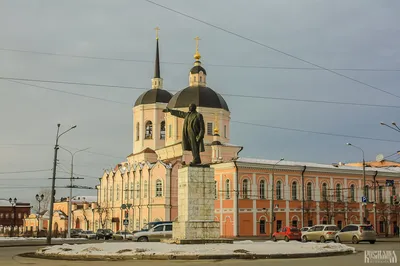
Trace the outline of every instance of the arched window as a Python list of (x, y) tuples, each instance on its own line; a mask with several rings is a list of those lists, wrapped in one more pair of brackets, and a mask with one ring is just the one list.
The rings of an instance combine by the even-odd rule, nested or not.
[(139, 199), (140, 197), (140, 183), (138, 182), (136, 182), (136, 198)]
[(225, 182), (225, 199), (230, 199), (230, 181), (228, 178)]
[(193, 77), (194, 82), (196, 82), (196, 76)]
[(218, 190), (217, 185), (217, 181), (215, 181), (214, 184), (215, 185), (214, 196), (215, 199), (218, 199), (218, 192), (217, 194)]
[(144, 181), (143, 196), (145, 198), (147, 198), (147, 194), (148, 186), (147, 180)]
[(292, 184), (292, 200), (297, 200), (297, 183), (295, 180)]
[(260, 199), (265, 199), (265, 181), (263, 180), (260, 181), (259, 189), (260, 191), (259, 190), (259, 195)]
[(202, 81), (202, 76), (199, 77), (200, 81), (201, 83)]
[(379, 202), (382, 203), (383, 201), (383, 186), (379, 186)]
[(336, 186), (336, 199), (337, 201), (341, 201), (341, 186), (342, 185), (338, 184)]
[(281, 200), (282, 198), (281, 190), (282, 188), (281, 181), (278, 181), (276, 185), (276, 198), (277, 200)]
[(325, 183), (323, 183), (322, 188), (322, 196), (323, 200), (327, 200), (327, 184)]
[(310, 201), (312, 200), (312, 183), (310, 182), (308, 183), (307, 184), (307, 200)]
[(355, 200), (355, 187), (353, 183), (350, 187), (350, 198), (353, 203)]
[(163, 193), (163, 190), (162, 181), (158, 179), (156, 182), (156, 197), (162, 197)]
[(140, 136), (139, 134), (140, 130), (140, 125), (138, 121), (136, 124), (136, 141), (140, 140), (139, 139), (139, 135)]
[(110, 201), (113, 201), (113, 186), (110, 186)]
[(364, 188), (364, 195), (366, 198), (367, 202), (369, 202), (369, 187), (367, 184)]
[(152, 123), (151, 121), (147, 121), (145, 127), (145, 139), (152, 139), (153, 137), (153, 130)]
[(248, 179), (244, 179), (242, 183), (242, 194), (244, 199), (248, 199), (249, 198), (248, 195)]
[(120, 189), (119, 184), (117, 184), (116, 189), (116, 200), (118, 201), (119, 200), (119, 196), (120, 194), (119, 193)]
[(160, 139), (165, 139), (165, 121), (162, 121), (160, 125)]
[(128, 200), (129, 185), (127, 183), (125, 186), (125, 191), (123, 192), (124, 196), (124, 199), (127, 200)]

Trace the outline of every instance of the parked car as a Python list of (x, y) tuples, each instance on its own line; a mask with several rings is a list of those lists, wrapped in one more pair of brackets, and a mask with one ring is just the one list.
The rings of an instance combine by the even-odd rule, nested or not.
[(376, 233), (371, 225), (353, 224), (351, 224), (346, 226), (335, 235), (335, 239), (337, 243), (346, 242), (351, 242), (354, 244), (356, 244), (360, 242), (370, 242), (370, 244), (374, 244), (376, 241)]
[(78, 235), (82, 238), (90, 239), (94, 239), (96, 238), (96, 234), (92, 231), (88, 230), (87, 231), (83, 231)]
[(112, 239), (115, 240), (122, 240), (126, 239), (129, 240), (133, 240), (133, 234), (128, 231), (124, 232), (126, 231), (118, 231), (112, 235)]
[(135, 233), (133, 236), (133, 241), (144, 242), (158, 242), (162, 240), (160, 239), (165, 239), (172, 238), (172, 223), (166, 223), (164, 224), (160, 224), (155, 226), (147, 231), (143, 231)]
[(302, 232), (305, 232), (309, 230), (311, 227), (303, 227), (299, 230)]
[(156, 226), (156, 225), (170, 223), (171, 223), (172, 225), (173, 221), (158, 221), (156, 222), (150, 222), (145, 225), (140, 231), (147, 231)]
[(71, 229), (71, 238), (78, 238), (80, 237), (80, 233), (84, 230), (82, 229)]
[(280, 240), (284, 240), (287, 242), (290, 240), (296, 240), (300, 241), (301, 239), (301, 232), (298, 228), (294, 227), (289, 227), (285, 226), (273, 234), (272, 239), (274, 241)]
[(113, 232), (111, 229), (98, 229), (96, 233), (96, 238), (97, 240), (102, 239), (107, 240), (112, 238)]
[(310, 228), (307, 232), (303, 232), (302, 235), (302, 240), (303, 242), (314, 241), (319, 241), (323, 243), (323, 242), (328, 241), (335, 241), (335, 236), (339, 229), (336, 225), (316, 225)]

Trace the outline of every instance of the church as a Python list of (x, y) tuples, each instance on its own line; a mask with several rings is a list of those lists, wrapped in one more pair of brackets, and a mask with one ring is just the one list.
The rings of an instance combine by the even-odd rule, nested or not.
[[(399, 169), (395, 168), (384, 169), (376, 167), (367, 167), (366, 172), (366, 183), (362, 184), (363, 176), (362, 167), (298, 162), (290, 162), (283, 160), (264, 160), (239, 157), (243, 146), (231, 144), (230, 133), (230, 110), (224, 98), (207, 84), (207, 72), (201, 61), (197, 37), (194, 58), (194, 66), (189, 70), (187, 87), (174, 94), (164, 90), (160, 66), (159, 39), (157, 35), (154, 77), (151, 81), (151, 88), (138, 97), (133, 108), (133, 152), (113, 169), (104, 171), (97, 189), (98, 209), (94, 215), (93, 228), (86, 229), (110, 228), (114, 231), (124, 230), (124, 219), (129, 221), (127, 229), (131, 231), (139, 230), (151, 221), (173, 221), (178, 215), (178, 169), (192, 161), (191, 152), (181, 150), (183, 120), (163, 111), (166, 107), (187, 112), (190, 103), (197, 104), (197, 111), (203, 115), (205, 126), (205, 152), (201, 153), (202, 163), (211, 165), (215, 172), (215, 220), (220, 222), (220, 235), (226, 237), (239, 236), (259, 236), (268, 235), (284, 226), (294, 226), (301, 227), (319, 224), (335, 224), (342, 227), (348, 224), (368, 222), (376, 225), (378, 233), (390, 232), (400, 222), (399, 211), (400, 207), (393, 202), (397, 194), (396, 190), (400, 185)], [(393, 186), (385, 186), (385, 180), (394, 180)], [(362, 195), (366, 195), (367, 201), (362, 203)]]

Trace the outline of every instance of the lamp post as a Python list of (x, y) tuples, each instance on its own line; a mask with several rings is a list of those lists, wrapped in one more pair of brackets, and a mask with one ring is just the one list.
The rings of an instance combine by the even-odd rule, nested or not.
[[(129, 203), (127, 204), (123, 204), (121, 205), (121, 209), (122, 211), (126, 210), (125, 212), (124, 221), (127, 220), (128, 220), (128, 224), (129, 222), (129, 209), (134, 207), (133, 206), (133, 205)], [(127, 229), (128, 225), (124, 222), (125, 230), (125, 241), (126, 239)]]
[(37, 237), (39, 237), (40, 223), (40, 210), (41, 206), (40, 204), (42, 200), (43, 202), (44, 196), (42, 193), (39, 197), (39, 193), (38, 195), (37, 193), (35, 197), (38, 202), (38, 214), (37, 216), (38, 220), (37, 233)]
[(49, 246), (51, 243), (52, 234), (52, 230), (53, 214), (54, 210), (55, 190), (56, 169), (57, 167), (57, 154), (59, 146), (58, 143), (59, 138), (66, 133), (71, 130), (77, 127), (76, 125), (75, 125), (71, 127), (67, 130), (60, 134), (59, 135), (60, 124), (57, 124), (57, 132), (55, 145), (54, 150), (53, 172), (52, 181), (51, 196), (50, 203), (49, 222), (48, 229), (49, 229), (46, 242)]
[[(362, 161), (363, 167), (363, 195), (366, 199), (366, 183), (365, 166), (365, 159), (364, 150), (361, 148), (350, 143), (346, 143), (346, 145), (356, 148), (362, 151), (362, 155), (363, 159)], [(366, 215), (366, 211), (367, 203), (363, 203), (364, 214), (363, 221), (365, 223), (367, 218)]]
[(13, 236), (14, 226), (15, 226), (16, 212), (16, 206), (17, 200), (18, 199), (14, 198), (15, 199), (9, 198), (9, 201), (13, 208), (12, 223), (11, 233), (11, 237)]
[(271, 200), (270, 217), (270, 238), (272, 239), (274, 223), (274, 187), (275, 178), (274, 177), (274, 170), (276, 165), (280, 163), (280, 162), (284, 160), (284, 158), (281, 158), (280, 160), (273, 165), (272, 170), (272, 177), (271, 194)]
[(396, 123), (397, 122), (392, 122), (391, 124), (393, 125), (391, 126), (383, 122), (380, 122), (381, 125), (388, 127), (391, 129), (396, 131), (400, 133), (400, 129)]
[(74, 179), (73, 175), (73, 171), (74, 157), (77, 153), (88, 150), (89, 148), (82, 149), (74, 152), (73, 153), (67, 149), (61, 146), (58, 146), (62, 149), (67, 152), (71, 155), (71, 163), (70, 182), (70, 186), (68, 208), (68, 229), (67, 238), (71, 238), (72, 220), (72, 213), (71, 215), (72, 207), (73, 187), (73, 179)]

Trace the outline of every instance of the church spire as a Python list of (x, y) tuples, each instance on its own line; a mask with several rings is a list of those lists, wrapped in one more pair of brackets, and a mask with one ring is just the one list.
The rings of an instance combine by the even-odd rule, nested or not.
[(190, 70), (189, 77), (189, 86), (194, 87), (201, 86), (205, 87), (206, 85), (206, 71), (201, 65), (201, 64), (200, 60), (201, 56), (199, 52), (199, 42), (200, 38), (196, 37), (194, 40), (196, 41), (196, 48), (194, 56), (195, 61), (194, 63), (194, 67)]
[(155, 89), (162, 89), (163, 83), (163, 79), (161, 78), (160, 71), (159, 49), (159, 38), (158, 34), (160, 29), (157, 27), (155, 28), (156, 32), (156, 49), (155, 68), (154, 77), (152, 80), (152, 88)]

